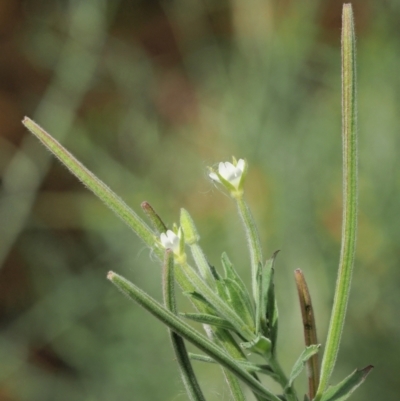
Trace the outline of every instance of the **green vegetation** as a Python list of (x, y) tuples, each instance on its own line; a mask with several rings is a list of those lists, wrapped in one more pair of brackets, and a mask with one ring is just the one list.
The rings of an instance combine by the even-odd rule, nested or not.
[[(316, 348), (303, 346), (303, 325), (292, 272), (299, 267), (304, 271), (312, 297), (323, 358), (319, 400), (335, 399), (334, 392), (349, 391), (364, 378), (370, 369), (355, 371), (348, 380), (324, 393), (329, 383), (338, 383), (356, 368), (371, 363), (380, 367), (350, 399), (397, 399), (394, 382), (396, 337), (397, 217), (397, 79), (395, 75), (397, 38), (390, 32), (397, 10), (395, 2), (386, 10), (374, 10), (366, 5), (356, 14), (358, 35), (360, 150), (360, 206), (355, 275), (341, 351), (333, 374), (347, 301), (354, 243), (355, 221), (354, 172), (349, 174), (347, 205), (350, 216), (342, 245), (341, 269), (345, 278), (343, 295), (337, 295), (328, 344), (324, 351), (340, 248), (341, 196), (339, 57), (338, 37), (333, 42), (318, 10), (287, 4), (284, 12), (272, 2), (260, 3), (256, 11), (238, 3), (207, 9), (167, 5), (163, 14), (174, 30), (181, 60), (172, 68), (170, 60), (115, 39), (122, 15), (117, 6), (111, 10), (94, 1), (71, 6), (66, 47), (51, 47), (58, 61), (47, 60), (55, 75), (37, 113), (31, 115), (138, 212), (134, 213), (117, 198), (104, 199), (136, 231), (153, 250), (150, 254), (93, 196), (73, 183), (65, 172), (53, 166), (59, 178), (41, 186), (47, 171), (49, 157), (29, 141), (26, 149), (3, 174), (9, 196), (4, 198), (1, 216), (8, 216), (3, 255), (17, 237), (16, 250), (23, 258), (29, 280), (23, 307), (9, 315), (0, 338), (2, 365), (0, 388), (22, 400), (175, 399), (182, 390), (175, 358), (167, 344), (167, 333), (157, 321), (119, 295), (103, 278), (112, 269), (160, 300), (160, 262), (165, 256), (156, 234), (179, 220), (179, 208), (184, 205), (180, 225), (189, 220), (189, 227), (179, 241), (174, 265), (168, 257), (164, 263), (164, 284), (174, 276), (189, 297), (181, 297), (176, 287), (177, 309), (165, 284), (164, 299), (172, 329), (178, 312), (188, 312), (193, 320), (215, 324), (216, 345), (227, 349), (229, 358), (208, 347), (210, 359), (197, 355), (193, 358), (221, 362), (228, 370), (223, 371), (235, 400), (273, 398), (284, 390), (288, 400), (297, 399), (291, 385), (295, 377), (298, 398), (308, 391), (301, 368), (315, 357)], [(237, 191), (233, 193), (245, 226), (243, 233), (232, 200), (214, 190), (204, 165), (229, 159), (231, 154), (246, 158), (250, 167), (244, 184), (246, 205)], [(217, 400), (230, 397), (215, 364), (192, 361), (203, 394), (193, 391), (192, 399)], [(165, 220), (161, 225), (153, 214), (154, 232), (144, 224), (138, 206), (145, 198)], [(232, 309), (217, 300), (223, 295), (215, 271), (206, 264), (203, 250), (226, 284), (231, 283), (227, 300), (237, 297)], [(47, 36), (37, 31), (26, 45), (31, 57), (44, 62), (40, 41)], [(267, 261), (270, 274), (258, 281), (261, 249), (266, 256), (281, 248), (278, 259)], [(224, 327), (239, 334), (252, 356), (248, 362)], [(184, 327), (177, 333), (207, 352), (207, 339), (197, 340)], [(171, 335), (184, 369), (188, 367), (180, 336)], [(119, 287), (137, 300), (137, 289), (121, 279)], [(236, 275), (230, 267), (231, 260), (250, 293), (242, 292), (242, 282), (230, 283)], [(279, 334), (271, 323), (276, 318), (274, 294), (279, 306)], [(199, 265), (199, 277), (190, 273), (186, 259)], [(261, 389), (250, 372), (268, 376)], [(225, 31), (222, 16), (229, 9), (231, 27)], [(30, 216), (27, 229), (21, 233), (21, 216)], [(186, 387), (194, 386), (193, 371), (187, 371)], [(139, 34), (144, 49), (149, 50), (148, 36)], [(211, 294), (199, 280), (215, 286)], [(187, 240), (187, 257), (182, 255), (183, 241)], [(235, 375), (250, 387), (239, 387)], [(346, 166), (351, 170), (355, 159), (352, 155)], [(37, 130), (31, 121), (24, 120), (30, 129)], [(200, 312), (192, 310), (190, 298)], [(56, 192), (58, 179), (63, 191)], [(248, 205), (254, 214), (255, 230)], [(2, 272), (10, 270), (7, 260)]]

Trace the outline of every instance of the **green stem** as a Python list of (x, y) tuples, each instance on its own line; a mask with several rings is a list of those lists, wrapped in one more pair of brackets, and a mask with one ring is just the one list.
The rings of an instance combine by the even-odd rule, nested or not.
[(343, 148), (343, 219), (341, 252), (334, 301), (325, 350), (322, 362), (320, 382), (315, 400), (319, 400), (327, 387), (334, 367), (339, 349), (349, 295), (355, 254), (357, 219), (357, 143), (356, 120), (356, 84), (355, 39), (352, 6), (346, 3), (343, 7), (342, 48), (342, 126)]
[(269, 401), (282, 401), (272, 393), (250, 374), (244, 369), (230, 356), (220, 347), (216, 345), (180, 319), (135, 285), (124, 278), (113, 272), (109, 272), (107, 278), (122, 292), (131, 299), (135, 301), (175, 332), (187, 340), (214, 359), (224, 367), (234, 374), (250, 387), (251, 389), (259, 394)]
[[(199, 384), (191, 363), (183, 338), (178, 334), (171, 330), (169, 330), (172, 344), (180, 368), (182, 379), (189, 397), (191, 401), (206, 401)], [(165, 255), (165, 259), (163, 265), (163, 295), (165, 307), (176, 315), (177, 313), (174, 285), (174, 257), (171, 250), (166, 250)]]
[(297, 397), (294, 389), (290, 386), (288, 386), (289, 381), (287, 377), (276, 358), (271, 358), (268, 362), (272, 370), (275, 374), (274, 376), (284, 391), (285, 396), (287, 401), (297, 401)]
[(263, 261), (262, 251), (259, 236), (256, 225), (250, 210), (247, 204), (242, 197), (238, 197), (234, 199), (236, 199), (239, 212), (241, 218), (244, 226), (249, 247), (251, 263), (251, 271), (252, 287), (253, 295), (256, 305), (257, 305), (259, 298), (258, 294), (259, 290), (257, 282), (257, 275), (259, 263), (262, 263)]

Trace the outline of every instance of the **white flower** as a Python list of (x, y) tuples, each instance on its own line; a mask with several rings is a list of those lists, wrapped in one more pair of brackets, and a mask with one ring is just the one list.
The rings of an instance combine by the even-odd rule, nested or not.
[(179, 255), (180, 253), (180, 245), (181, 229), (179, 229), (177, 234), (176, 235), (173, 231), (169, 230), (168, 229), (166, 233), (161, 233), (160, 238), (160, 240), (162, 244), (165, 249), (170, 249), (172, 250), (174, 254)]
[(208, 175), (211, 179), (222, 184), (224, 184), (220, 179), (219, 175), (226, 181), (233, 186), (235, 190), (238, 190), (242, 180), (242, 177), (246, 167), (246, 163), (244, 159), (240, 159), (234, 164), (227, 162), (220, 162), (218, 169), (219, 177), (216, 172), (212, 172)]

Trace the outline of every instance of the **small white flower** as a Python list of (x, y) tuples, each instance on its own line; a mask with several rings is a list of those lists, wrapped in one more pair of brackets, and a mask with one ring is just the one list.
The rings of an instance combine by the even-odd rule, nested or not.
[(177, 234), (176, 235), (173, 231), (169, 230), (168, 229), (166, 233), (161, 233), (160, 238), (160, 240), (162, 244), (165, 249), (170, 249), (172, 250), (174, 254), (179, 255), (180, 253), (180, 245), (181, 229), (179, 229)]
[[(246, 167), (245, 159), (239, 159), (235, 165), (229, 162), (219, 162), (218, 172), (220, 176), (230, 184), (237, 190), (239, 189), (239, 185), (241, 184), (241, 180)], [(214, 172), (212, 172), (208, 175), (211, 179), (219, 183), (223, 184), (218, 175)]]

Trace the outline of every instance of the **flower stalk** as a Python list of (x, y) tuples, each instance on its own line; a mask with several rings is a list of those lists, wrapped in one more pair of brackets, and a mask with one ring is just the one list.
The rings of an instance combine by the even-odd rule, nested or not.
[[(183, 382), (190, 399), (190, 401), (206, 401), (196, 377), (183, 338), (178, 334), (171, 330), (169, 330), (171, 340), (180, 369)], [(164, 304), (167, 309), (177, 315), (177, 310), (175, 297), (174, 280), (174, 259), (173, 252), (168, 248), (165, 253), (165, 258), (163, 264), (163, 292)]]

